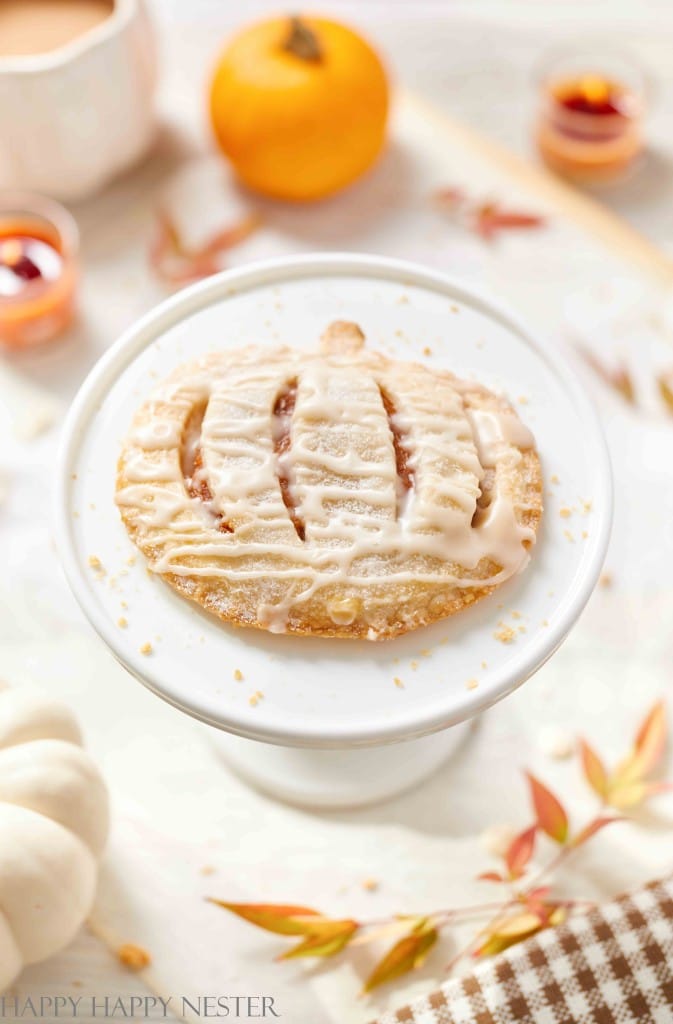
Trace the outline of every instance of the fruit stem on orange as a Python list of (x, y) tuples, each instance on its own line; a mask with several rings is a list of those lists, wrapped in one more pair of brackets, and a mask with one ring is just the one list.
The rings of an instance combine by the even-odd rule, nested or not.
[(321, 62), (324, 56), (323, 51), (316, 33), (298, 16), (293, 16), (290, 20), (289, 33), (283, 45), (283, 49), (302, 60), (312, 62)]

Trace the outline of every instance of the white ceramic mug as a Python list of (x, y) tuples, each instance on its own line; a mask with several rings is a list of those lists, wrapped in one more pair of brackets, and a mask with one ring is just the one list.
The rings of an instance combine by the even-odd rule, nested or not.
[(0, 58), (0, 188), (16, 188), (44, 193), (71, 202), (93, 194), (113, 177), (139, 159), (152, 140), (155, 122), (153, 104), (156, 79), (156, 46), (144, 0), (116, 0), (112, 14), (98, 25), (60, 48), (41, 54)]

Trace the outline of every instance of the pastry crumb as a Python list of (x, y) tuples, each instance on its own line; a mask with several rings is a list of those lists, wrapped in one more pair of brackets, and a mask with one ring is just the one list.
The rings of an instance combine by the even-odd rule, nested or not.
[(581, 535), (582, 537), (582, 539), (588, 539), (589, 535), (588, 531), (584, 530), (583, 530)]
[(575, 542), (575, 538), (571, 531), (567, 529), (565, 530), (564, 531), (564, 535), (568, 541), (573, 543)]
[(249, 698), (249, 704), (254, 707), (264, 698), (263, 692), (258, 690)]
[(569, 518), (572, 514), (572, 509), (564, 505), (559, 511), (559, 515), (563, 518)]
[(542, 624), (543, 627), (548, 627), (549, 625), (549, 623), (547, 619), (543, 619), (541, 624)]
[(146, 656), (153, 653), (153, 648), (151, 642), (145, 642), (139, 649), (140, 653)]
[(516, 638), (516, 632), (511, 626), (504, 626), (493, 634), (494, 638), (504, 644), (512, 643)]
[(127, 628), (128, 624), (127, 620), (124, 616), (120, 616), (118, 620), (117, 621), (117, 625), (121, 628)]
[(402, 680), (398, 677), (396, 675), (393, 680), (395, 686), (399, 688), (404, 688), (404, 684)]
[(379, 883), (376, 879), (370, 878), (366, 878), (362, 883), (362, 888), (367, 891), (372, 892), (376, 891), (379, 887)]
[(120, 603), (120, 607), (125, 610), (129, 609), (128, 608), (128, 604), (125, 600), (121, 600)]
[(414, 671), (418, 669), (418, 662), (414, 660), (410, 662), (410, 666), (413, 671), (414, 669)]
[(477, 688), (479, 684), (477, 679), (471, 678), (466, 683), (466, 688), (469, 690), (473, 690)]
[(88, 558), (88, 565), (93, 569), (104, 573), (105, 571), (101, 561), (96, 555), (90, 555)]
[(233, 673), (233, 677), (235, 681), (242, 681), (244, 680), (244, 676), (242, 672), (239, 668), (236, 668)]
[(204, 865), (200, 870), (200, 874), (203, 876), (210, 876), (216, 873), (217, 869), (212, 865)]
[(405, 294), (401, 294), (403, 295), (400, 295), (397, 301), (400, 305), (408, 304), (410, 300), (409, 301), (409, 297)]
[(603, 588), (610, 588), (613, 584), (613, 575), (609, 572), (604, 572), (600, 577), (599, 581), (599, 585)]
[(592, 510), (592, 500), (582, 500), (582, 508), (585, 515), (590, 513)]
[(450, 311), (453, 313), (459, 313), (460, 309), (459, 308), (456, 304), (452, 304), (450, 307)]
[(132, 971), (139, 971), (150, 965), (152, 961), (151, 955), (143, 948), (130, 942), (121, 946), (117, 951), (117, 956), (120, 963), (128, 969)]
[(481, 663), (481, 667), (482, 669), (486, 669), (488, 667), (486, 661), (482, 661)]
[(429, 346), (425, 346), (423, 349), (423, 354), (428, 357), (432, 355), (432, 350)]
[(529, 402), (529, 398), (524, 395), (520, 395), (517, 400), (519, 404), (523, 405), (527, 405)]
[(510, 613), (512, 618), (517, 620), (522, 618), (522, 614), (518, 611), (513, 611)]

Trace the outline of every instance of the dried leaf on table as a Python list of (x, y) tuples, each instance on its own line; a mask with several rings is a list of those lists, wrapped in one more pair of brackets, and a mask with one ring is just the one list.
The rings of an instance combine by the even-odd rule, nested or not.
[(515, 837), (506, 853), (505, 860), (510, 880), (517, 880), (522, 876), (531, 859), (534, 852), (537, 833), (537, 825), (533, 825)]
[(551, 791), (532, 774), (527, 773), (531, 796), (536, 815), (539, 828), (560, 845), (567, 843), (569, 826), (566, 811), (560, 802)]
[(657, 384), (660, 395), (669, 413), (673, 415), (673, 369), (666, 372), (661, 372), (657, 378)]
[(535, 934), (544, 927), (537, 914), (526, 911), (497, 922), (492, 931), (488, 932), (485, 940), (473, 953), (474, 958), (481, 958), (495, 955)]
[(468, 230), (474, 233), (484, 240), (491, 241), (500, 231), (537, 229), (546, 226), (546, 219), (538, 214), (506, 207), (496, 200), (477, 200), (469, 197), (465, 190), (457, 186), (449, 186), (434, 191), (433, 199), (438, 209), (454, 217)]
[(638, 730), (631, 753), (617, 768), (613, 781), (621, 783), (643, 779), (658, 767), (661, 761), (666, 748), (667, 736), (666, 709), (663, 701), (658, 701), (648, 714)]
[(282, 935), (307, 935), (315, 928), (316, 922), (324, 919), (317, 911), (303, 906), (291, 905), (240, 903), (232, 903), (211, 898), (208, 901), (265, 930)]
[(607, 797), (609, 783), (607, 772), (600, 758), (589, 744), (585, 740), (580, 740), (580, 751), (583, 770), (586, 780), (597, 795), (603, 800)]
[(409, 934), (400, 939), (377, 965), (367, 979), (363, 988), (363, 992), (370, 992), (375, 988), (398, 978), (421, 966), (431, 949), (438, 939), (438, 932), (429, 919), (422, 919)]
[(486, 881), (498, 883), (501, 883), (505, 881), (505, 878), (499, 872), (493, 871), (485, 871), (476, 876), (478, 881)]
[(498, 233), (504, 230), (538, 229), (546, 225), (546, 220), (539, 215), (503, 208), (499, 203), (487, 202), (478, 205), (473, 212), (474, 230), (479, 236), (488, 241), (492, 240)]
[(632, 405), (636, 405), (636, 398), (635, 389), (631, 375), (625, 365), (621, 364), (609, 369), (590, 349), (582, 345), (576, 345), (576, 349), (586, 363), (600, 378), (607, 385), (627, 402)]
[(209, 240), (199, 247), (188, 247), (183, 240), (175, 222), (167, 211), (159, 208), (155, 233), (150, 246), (149, 257), (150, 265), (161, 279), (171, 284), (181, 284), (207, 277), (222, 270), (221, 255), (245, 240), (260, 226), (259, 215), (251, 213), (241, 217), (239, 221), (216, 232)]
[(596, 819), (578, 833), (571, 841), (571, 845), (576, 848), (585, 843), (605, 827), (615, 822), (624, 820), (617, 816), (607, 816), (605, 817), (600, 817)]
[(277, 959), (282, 960), (300, 957), (327, 957), (335, 955), (345, 948), (359, 928), (358, 922), (350, 919), (342, 920), (319, 920), (312, 927), (305, 940), (285, 954), (281, 954)]
[(619, 810), (626, 810), (638, 806), (650, 797), (673, 791), (673, 784), (665, 782), (634, 782), (634, 783), (615, 786), (610, 793), (609, 802), (612, 807)]

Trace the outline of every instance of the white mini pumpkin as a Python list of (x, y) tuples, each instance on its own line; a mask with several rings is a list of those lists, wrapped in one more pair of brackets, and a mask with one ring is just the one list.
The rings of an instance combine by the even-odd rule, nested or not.
[(81, 747), (82, 740), (78, 724), (68, 708), (32, 691), (0, 689), (0, 991), (8, 986), (25, 965), (46, 959), (66, 946), (74, 937), (91, 910), (96, 888), (98, 862), (108, 833), (108, 797), (104, 781), (89, 755)]

